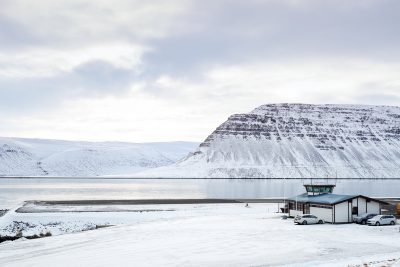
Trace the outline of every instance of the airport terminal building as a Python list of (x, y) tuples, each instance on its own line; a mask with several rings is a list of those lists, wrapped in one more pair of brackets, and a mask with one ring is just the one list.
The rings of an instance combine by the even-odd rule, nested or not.
[(353, 217), (367, 213), (372, 213), (381, 214), (382, 206), (388, 203), (361, 195), (340, 195), (332, 193), (335, 185), (320, 185), (306, 184), (305, 187), (307, 192), (305, 193), (288, 199), (288, 211), (290, 217), (294, 217), (297, 215), (308, 214), (312, 214), (322, 219), (326, 222), (333, 223), (350, 223), (353, 221)]

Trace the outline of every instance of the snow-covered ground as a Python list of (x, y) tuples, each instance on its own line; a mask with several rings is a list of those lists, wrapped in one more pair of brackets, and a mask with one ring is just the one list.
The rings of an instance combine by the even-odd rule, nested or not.
[[(134, 223), (139, 223), (157, 220), (172, 219), (212, 215), (216, 215), (221, 213), (235, 213), (237, 208), (244, 205), (232, 204), (224, 204), (223, 209), (221, 204), (198, 204), (194, 205), (190, 204), (133, 205), (54, 205), (28, 203), (20, 207), (16, 207), (0, 218), (0, 235), (14, 236), (16, 233), (16, 228), (20, 227), (24, 236), (28, 236), (49, 231), (54, 235), (64, 234), (74, 232), (78, 232), (91, 229), (97, 225), (126, 225)], [(272, 213), (279, 210), (279, 204), (264, 204), (263, 207), (267, 213)]]
[(0, 243), (0, 266), (69, 266), (73, 263), (78, 266), (268, 266), (273, 265), (312, 266), (361, 266), (365, 263), (375, 266), (400, 266), (400, 237), (399, 226), (373, 227), (352, 224), (336, 225), (329, 224), (300, 226), (294, 225), (292, 219), (282, 220), (279, 214), (274, 213), (278, 208), (277, 204), (250, 204), (249, 209), (242, 204), (200, 204), (198, 205), (145, 205), (136, 207), (145, 209), (171, 209), (171, 211), (157, 212), (102, 212), (28, 213), (18, 214), (11, 212), (0, 218), (2, 226), (7, 221), (18, 220), (22, 221), (27, 220), (45, 223), (56, 219), (60, 221), (89, 221), (103, 224), (107, 222), (116, 226), (96, 230), (36, 239)]

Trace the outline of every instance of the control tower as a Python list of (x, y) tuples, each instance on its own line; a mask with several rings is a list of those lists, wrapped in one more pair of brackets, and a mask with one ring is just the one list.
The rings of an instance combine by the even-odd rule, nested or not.
[(326, 194), (330, 194), (332, 193), (334, 188), (337, 185), (329, 184), (304, 184), (304, 186), (306, 190), (308, 195), (315, 195)]

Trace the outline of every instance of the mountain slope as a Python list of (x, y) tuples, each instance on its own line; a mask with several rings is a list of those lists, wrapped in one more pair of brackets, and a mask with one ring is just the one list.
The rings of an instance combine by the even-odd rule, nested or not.
[(144, 143), (100, 142), (83, 142), (37, 139), (8, 138), (0, 138), (0, 176), (86, 176), (115, 175), (138, 172), (145, 169), (163, 166), (173, 163), (182, 158), (195, 149), (198, 143), (188, 142)]
[(298, 104), (270, 104), (261, 106), (246, 114), (238, 114), (230, 116), (228, 120), (218, 127), (199, 147), (195, 152), (183, 160), (170, 166), (146, 171), (138, 175), (146, 177), (236, 177), (248, 178), (271, 177), (346, 177), (350, 178), (377, 177), (381, 178), (400, 177), (400, 107), (349, 105), (320, 105)]

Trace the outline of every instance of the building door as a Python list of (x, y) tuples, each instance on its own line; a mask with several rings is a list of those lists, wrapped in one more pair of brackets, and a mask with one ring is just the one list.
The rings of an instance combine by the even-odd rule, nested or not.
[(353, 217), (354, 217), (352, 213), (353, 208), (352, 201), (348, 201), (348, 222), (352, 222), (353, 221)]
[(308, 204), (304, 204), (303, 209), (303, 213), (306, 214), (310, 214), (310, 205)]

